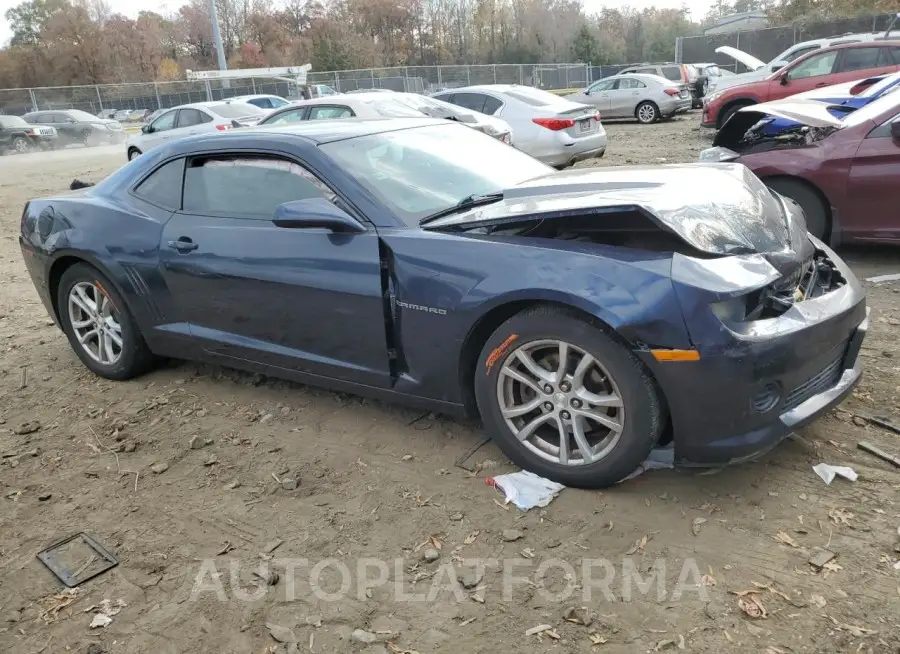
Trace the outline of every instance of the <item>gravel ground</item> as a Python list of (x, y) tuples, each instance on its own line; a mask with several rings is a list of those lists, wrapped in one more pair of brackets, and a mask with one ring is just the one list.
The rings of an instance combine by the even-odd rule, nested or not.
[[(898, 416), (900, 284), (868, 285), (872, 327), (864, 349), (866, 378), (849, 401), (759, 461), (730, 469), (725, 475), (655, 470), (604, 493), (566, 490), (547, 508), (523, 514), (501, 504), (484, 478), (513, 469), (492, 445), (483, 446), (460, 469), (454, 462), (483, 440), (478, 425), (218, 368), (175, 362), (128, 384), (94, 378), (78, 363), (62, 334), (50, 323), (26, 273), (16, 241), (22, 206), (30, 197), (64, 190), (74, 177), (97, 180), (124, 162), (121, 147), (0, 158), (0, 353), (0, 652), (84, 653), (433, 652), (638, 652), (667, 650), (768, 652), (897, 652), (900, 630), (899, 470), (855, 449), (861, 439), (900, 453), (899, 437), (869, 423), (861, 415)], [(594, 166), (692, 161), (707, 143), (693, 114), (657, 125), (609, 124), (609, 154)], [(84, 530), (98, 536), (120, 558), (119, 566), (67, 593), (34, 556), (54, 539)], [(843, 253), (861, 277), (900, 270), (895, 251), (856, 250)], [(854, 484), (840, 478), (827, 487), (811, 470), (817, 462), (851, 465), (860, 475)], [(73, 548), (63, 557), (73, 569), (93, 570), (98, 562)], [(823, 570), (807, 563), (820, 547), (837, 555)]]

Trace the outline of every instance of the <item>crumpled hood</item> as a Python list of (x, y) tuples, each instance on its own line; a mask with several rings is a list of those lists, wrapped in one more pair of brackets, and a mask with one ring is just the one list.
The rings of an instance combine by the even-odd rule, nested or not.
[(715, 52), (727, 55), (754, 71), (762, 68), (767, 64), (750, 54), (736, 48), (729, 46), (721, 46), (715, 49)]
[[(535, 179), (504, 191), (503, 201), (434, 221), (428, 224), (429, 230), (544, 214), (567, 213), (602, 208), (640, 209), (698, 250), (716, 255), (784, 252), (792, 247), (792, 235), (798, 231), (798, 225), (790, 223), (781, 203), (755, 175), (742, 164), (690, 164), (600, 169), (574, 169)], [(605, 219), (601, 213), (595, 220)]]
[(738, 111), (746, 113), (757, 113), (786, 119), (813, 127), (829, 127), (840, 128), (843, 124), (841, 120), (830, 113), (829, 109), (833, 104), (812, 98), (802, 98), (792, 97), (787, 99), (768, 102), (745, 107)]

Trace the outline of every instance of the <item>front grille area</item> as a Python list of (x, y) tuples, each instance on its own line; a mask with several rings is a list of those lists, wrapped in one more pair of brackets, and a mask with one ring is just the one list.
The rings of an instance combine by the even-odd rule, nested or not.
[(789, 392), (782, 411), (790, 411), (812, 397), (836, 385), (843, 372), (844, 351), (842, 348), (840, 356), (818, 373)]

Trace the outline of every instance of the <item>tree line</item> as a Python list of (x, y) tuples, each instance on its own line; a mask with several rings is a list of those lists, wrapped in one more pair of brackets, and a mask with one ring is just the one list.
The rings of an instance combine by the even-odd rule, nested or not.
[[(766, 9), (775, 21), (896, 10), (896, 0), (718, 0), (707, 16), (695, 19), (684, 9), (602, 9), (598, 14), (586, 14), (580, 0), (215, 0), (228, 67), (243, 68), (312, 64), (314, 71), (376, 67), (463, 64), (579, 62), (601, 64), (673, 60), (675, 37), (699, 34), (707, 23), (735, 11)], [(175, 80), (184, 79), (186, 69), (204, 70), (218, 67), (207, 0), (192, 0), (169, 15), (146, 11), (133, 18), (112, 12), (106, 0), (27, 0), (5, 12), (13, 37), (0, 51), (0, 88)]]

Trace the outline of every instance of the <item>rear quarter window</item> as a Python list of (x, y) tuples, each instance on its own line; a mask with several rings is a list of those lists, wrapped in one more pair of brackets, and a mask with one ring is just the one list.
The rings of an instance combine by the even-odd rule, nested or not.
[(661, 66), (661, 72), (662, 76), (671, 81), (679, 81), (682, 79), (682, 75), (680, 67), (676, 66)]
[(177, 210), (181, 207), (184, 160), (180, 159), (165, 164), (157, 169), (141, 182), (133, 191), (134, 195), (153, 204), (168, 209)]

